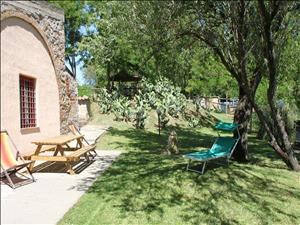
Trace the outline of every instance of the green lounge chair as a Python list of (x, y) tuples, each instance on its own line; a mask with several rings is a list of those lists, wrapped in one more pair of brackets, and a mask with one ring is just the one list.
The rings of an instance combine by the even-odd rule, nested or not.
[(228, 123), (220, 121), (221, 122), (215, 123), (217, 124), (213, 127), (217, 130), (220, 131), (226, 131), (235, 132), (233, 131), (237, 130), (239, 139), (240, 137), (240, 136), (238, 128), (239, 125), (235, 123)]
[[(204, 174), (205, 168), (208, 161), (217, 159), (224, 158), (226, 159), (228, 163), (235, 148), (239, 141), (240, 137), (240, 135), (238, 131), (238, 124), (232, 123), (218, 122), (214, 127), (215, 129), (223, 131), (232, 131), (230, 132), (237, 130), (238, 136), (237, 138), (225, 137), (218, 137), (210, 149), (189, 153), (182, 156), (187, 159), (188, 159), (188, 161), (186, 169), (188, 171), (192, 171)], [(203, 163), (201, 171), (194, 169), (190, 169), (190, 164), (192, 161), (196, 161), (201, 162)], [(220, 136), (219, 132), (218, 135)]]

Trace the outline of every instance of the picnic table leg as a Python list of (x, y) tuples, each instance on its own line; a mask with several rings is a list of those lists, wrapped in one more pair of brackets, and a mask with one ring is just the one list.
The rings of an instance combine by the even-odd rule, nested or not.
[(57, 156), (58, 152), (60, 152), (60, 150), (61, 146), (59, 144), (56, 148), (55, 152), (54, 152), (53, 156)]
[[(41, 150), (42, 146), (43, 145), (38, 145), (36, 150), (34, 154), (34, 156), (38, 156)], [(37, 160), (32, 160), (34, 161), (30, 164), (29, 169), (29, 171), (32, 172), (34, 165), (36, 161)]]
[(80, 149), (81, 148), (83, 147), (82, 138), (78, 138), (77, 141), (77, 146), (78, 144)]
[[(71, 164), (69, 162), (65, 162), (67, 163), (64, 163), (67, 169), (67, 171), (70, 175), (74, 175), (75, 173), (73, 169), (72, 168)], [(59, 151), (62, 156), (66, 156), (64, 153), (63, 149), (61, 145), (58, 145), (55, 153), (53, 153), (57, 155), (58, 153)]]
[(65, 163), (66, 169), (67, 167), (67, 172), (71, 175), (75, 175), (76, 174), (73, 169), (70, 163)]

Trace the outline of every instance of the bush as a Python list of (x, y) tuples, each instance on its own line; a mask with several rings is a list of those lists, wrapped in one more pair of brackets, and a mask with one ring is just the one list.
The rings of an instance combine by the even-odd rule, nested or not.
[(144, 129), (146, 120), (148, 116), (148, 112), (150, 108), (147, 102), (142, 97), (141, 92), (140, 95), (136, 95), (134, 98), (135, 103), (136, 101), (136, 106), (134, 111), (135, 127), (138, 129)]
[(91, 97), (93, 94), (94, 93), (92, 87), (87, 85), (79, 85), (78, 88), (78, 96), (86, 96)]
[(152, 83), (145, 79), (143, 79), (140, 85), (142, 90), (139, 90), (137, 95), (133, 99), (135, 107), (131, 107), (131, 104), (128, 98), (121, 95), (119, 90), (116, 90), (109, 94), (106, 89), (102, 89), (98, 92), (96, 96), (96, 100), (99, 105), (101, 113), (112, 113), (116, 116), (116, 120), (121, 120), (130, 121), (134, 118), (134, 126), (137, 128), (142, 129), (145, 127), (145, 123), (148, 116), (148, 112), (151, 108), (157, 111), (160, 120), (160, 124), (162, 128), (166, 127), (169, 120), (169, 116), (173, 117), (178, 118), (180, 113), (183, 113), (186, 107), (186, 103), (187, 99), (185, 97), (181, 92), (180, 88), (173, 86), (171, 82), (164, 78), (162, 78), (153, 83)]
[(158, 113), (159, 119), (160, 117), (162, 127), (166, 126), (169, 120), (168, 116), (178, 118), (179, 114), (184, 112), (186, 107), (186, 103), (187, 99), (181, 92), (180, 88), (174, 86), (171, 82), (164, 78), (159, 78), (154, 84), (145, 79), (142, 80), (141, 85), (141, 90), (140, 94), (142, 94), (147, 102), (151, 108), (155, 109)]
[(126, 121), (130, 121), (131, 117), (132, 111), (130, 107), (130, 102), (128, 98), (121, 96), (120, 97), (114, 100), (112, 104), (112, 111), (115, 116), (115, 118), (117, 121), (121, 121), (125, 120)]
[(94, 99), (98, 104), (100, 109), (100, 113), (101, 113), (105, 114), (110, 112), (112, 108), (112, 98), (113, 96), (107, 92), (108, 91), (104, 88), (99, 90)]

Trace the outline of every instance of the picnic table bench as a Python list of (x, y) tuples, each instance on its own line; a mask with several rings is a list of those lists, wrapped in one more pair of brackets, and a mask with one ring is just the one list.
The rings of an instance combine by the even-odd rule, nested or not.
[[(32, 171), (36, 160), (48, 161), (59, 162), (64, 162), (67, 168), (67, 171), (71, 174), (75, 174), (70, 163), (71, 162), (79, 161), (83, 155), (87, 161), (88, 159), (89, 161), (90, 151), (94, 151), (96, 145), (88, 145), (84, 146), (82, 142), (83, 135), (67, 134), (69, 135), (62, 135), (41, 140), (37, 141), (33, 141), (32, 143), (38, 145), (34, 153), (26, 157), (34, 162), (30, 165), (30, 170)], [(78, 148), (71, 148), (67, 143), (76, 140)], [(54, 151), (53, 155), (41, 155), (39, 154), (46, 151)], [(66, 154), (65, 155), (66, 151), (70, 151), (70, 154)], [(60, 153), (60, 155), (57, 154)]]

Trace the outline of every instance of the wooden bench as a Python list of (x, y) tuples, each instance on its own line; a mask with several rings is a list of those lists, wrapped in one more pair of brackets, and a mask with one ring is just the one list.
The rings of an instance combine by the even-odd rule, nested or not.
[[(80, 157), (85, 155), (91, 151), (93, 151), (94, 150), (96, 146), (94, 145), (88, 145), (90, 146), (85, 146), (72, 152), (71, 154), (64, 156), (49, 156), (37, 155), (39, 156), (34, 155), (26, 156), (26, 158), (30, 158), (32, 160), (51, 161), (60, 162), (76, 161), (80, 160)], [(87, 156), (86, 157), (88, 160)]]
[(87, 159), (88, 159), (88, 155), (87, 155), (90, 151), (94, 151), (94, 150), (96, 146), (94, 145), (86, 145), (88, 146), (84, 146), (81, 148), (76, 150), (69, 155), (65, 157), (67, 157), (69, 161), (75, 161), (79, 160), (81, 156), (85, 156), (86, 158)]
[[(55, 151), (56, 147), (55, 145), (46, 145), (42, 146), (42, 148), (40, 152), (51, 151)], [(35, 150), (34, 150), (30, 152), (34, 152), (32, 154), (23, 156), (24, 159), (27, 160), (33, 160), (31, 159), (34, 154)]]

